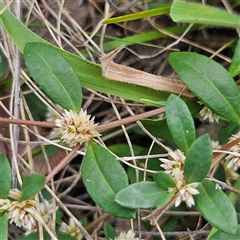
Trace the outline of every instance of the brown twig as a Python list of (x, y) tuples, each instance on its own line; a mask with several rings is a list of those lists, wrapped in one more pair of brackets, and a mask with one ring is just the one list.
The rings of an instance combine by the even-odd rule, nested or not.
[(77, 146), (72, 149), (73, 150), (69, 152), (69, 154), (65, 156), (63, 160), (56, 166), (53, 169), (47, 176), (46, 179), (46, 183), (50, 181), (61, 169), (65, 166), (74, 155), (76, 153), (80, 146), (80, 144), (77, 145)]
[[(99, 125), (98, 127), (98, 131), (101, 132), (107, 131), (107, 130), (118, 127), (122, 125), (134, 122), (140, 119), (148, 118), (165, 112), (165, 108), (163, 107), (161, 108), (155, 109), (150, 111), (132, 116), (124, 118), (125, 119), (118, 120), (108, 123)], [(21, 125), (37, 126), (41, 127), (52, 128), (57, 128), (58, 126), (54, 123), (42, 122), (38, 121), (34, 121), (17, 119), (1, 118), (0, 116), (0, 123), (16, 124)]]
[(50, 128), (57, 128), (56, 124), (55, 123), (51, 123), (38, 121), (34, 121), (26, 120), (17, 119), (1, 118), (0, 116), (0, 123), (6, 123), (10, 124), (25, 125), (34, 126)]
[(109, 123), (99, 125), (98, 127), (98, 131), (101, 132), (107, 131), (107, 130), (118, 127), (122, 125), (134, 122), (139, 120), (142, 119), (148, 118), (165, 112), (165, 107), (163, 107), (161, 108), (155, 109), (144, 113), (138, 114), (133, 116), (127, 117), (123, 119), (114, 121)]

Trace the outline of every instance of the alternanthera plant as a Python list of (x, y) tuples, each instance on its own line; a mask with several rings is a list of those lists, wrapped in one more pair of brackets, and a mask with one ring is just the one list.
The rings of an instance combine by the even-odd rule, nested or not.
[[(158, 86), (154, 85), (160, 78), (125, 66), (113, 65), (111, 55), (105, 66), (93, 63), (50, 44), (33, 33), (19, 21), (0, 2), (1, 16), (1, 25), (23, 55), (27, 73), (22, 75), (26, 78), (31, 77), (58, 108), (56, 117), (50, 122), (40, 122), (10, 118), (0, 118), (0, 122), (25, 126), (41, 126), (55, 129), (55, 139), (44, 139), (48, 145), (54, 144), (68, 152), (59, 164), (50, 169), (46, 177), (33, 171), (25, 160), (22, 172), (18, 172), (18, 186), (11, 188), (12, 174), (8, 159), (4, 154), (0, 154), (1, 167), (0, 182), (0, 213), (1, 239), (7, 239), (8, 231), (8, 220), (27, 233), (17, 239), (38, 239), (39, 235), (47, 239), (92, 239), (85, 227), (84, 221), (80, 222), (67, 211), (49, 187), (57, 173), (76, 155), (83, 155), (79, 174), (88, 193), (97, 206), (108, 214), (120, 218), (131, 219), (138, 218), (145, 222), (147, 226), (154, 225), (158, 226), (159, 221), (167, 211), (198, 211), (211, 227), (208, 239), (233, 239), (239, 236), (238, 213), (235, 205), (240, 189), (239, 171), (240, 165), (240, 140), (238, 131), (240, 130), (240, 95), (237, 78), (240, 73), (240, 41), (235, 41), (235, 48), (229, 69), (226, 69), (214, 60), (201, 54), (193, 52), (173, 52), (168, 55), (168, 62), (181, 80), (177, 86), (165, 79)], [(132, 100), (155, 108), (155, 109), (103, 124), (98, 124), (93, 116), (88, 115), (86, 110), (82, 109), (83, 96), (82, 87)], [(148, 17), (169, 13), (173, 21), (239, 27), (239, 16), (225, 12), (223, 17), (228, 19), (227, 23), (221, 19), (222, 10), (202, 5), (200, 10), (205, 13), (213, 10), (214, 19), (200, 15), (195, 18), (197, 4), (180, 1), (175, 1), (162, 9), (144, 12)], [(158, 146), (156, 155), (152, 156), (149, 152), (141, 154), (143, 149), (138, 145), (131, 148), (141, 157), (127, 156), (126, 144), (106, 146), (103, 139), (107, 132), (130, 123), (137, 123), (144, 132), (145, 136), (149, 136), (154, 144)], [(194, 119), (196, 117), (221, 122), (226, 126), (218, 135), (219, 144), (215, 147), (207, 133), (197, 137)], [(106, 239), (136, 239), (132, 229), (118, 234), (112, 226), (106, 222), (103, 229)], [(106, 20), (102, 24), (108, 24), (140, 18), (139, 14)], [(71, 216), (69, 222), (61, 221), (61, 212), (51, 210), (57, 203)], [(139, 209), (152, 209), (147, 214), (140, 216)], [(183, 9), (189, 7), (189, 15), (185, 17)], [(147, 84), (140, 76), (149, 76)], [(51, 193), (51, 197), (47, 198), (46, 190)], [(181, 26), (177, 31), (185, 31)], [(21, 173), (25, 176), (21, 182)], [(131, 75), (134, 80), (128, 79)], [(137, 179), (133, 179), (133, 174)]]

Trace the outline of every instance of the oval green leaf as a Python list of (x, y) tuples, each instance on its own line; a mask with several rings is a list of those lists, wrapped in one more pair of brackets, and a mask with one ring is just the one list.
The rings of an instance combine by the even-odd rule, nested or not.
[(117, 193), (124, 188), (128, 187), (128, 181), (127, 176), (123, 168), (119, 162), (104, 148), (96, 144), (90, 143), (82, 164), (82, 175), (84, 184), (89, 194), (94, 201), (102, 208), (107, 212), (115, 216), (125, 218), (135, 218), (135, 209), (126, 208), (120, 205), (114, 200)]
[(45, 181), (46, 177), (44, 175), (40, 174), (38, 174), (34, 173), (27, 176), (23, 179), (22, 187), (21, 189), (22, 193), (20, 198), (19, 200), (20, 202), (27, 199), (31, 197), (41, 190), (43, 188)]
[(165, 197), (166, 190), (161, 188), (154, 182), (142, 181), (144, 182), (140, 182), (132, 184), (126, 188), (118, 192), (116, 196), (116, 202), (117, 202), (123, 206), (131, 208), (153, 208), (157, 206), (157, 201), (163, 194)]
[(11, 187), (11, 180), (12, 176), (11, 171), (11, 167), (9, 161), (4, 154), (0, 153), (0, 188), (0, 198), (4, 199), (8, 198), (8, 194)]
[(161, 207), (167, 205), (165, 204), (169, 204), (168, 203), (174, 195), (175, 194), (174, 192), (162, 191), (160, 196), (159, 197), (156, 202), (156, 207)]
[(164, 189), (169, 189), (167, 188), (174, 187), (176, 185), (174, 179), (168, 174), (162, 171), (159, 171), (159, 172), (153, 175), (153, 177), (155, 181), (158, 185), (159, 186)]
[(166, 105), (166, 117), (168, 126), (173, 138), (177, 145), (183, 152), (187, 153), (191, 145), (194, 141), (196, 138), (195, 128), (193, 119), (189, 110), (187, 106), (182, 99), (181, 99), (175, 95), (172, 94), (168, 99)]
[(227, 11), (217, 8), (206, 5), (204, 5), (196, 3), (187, 2), (180, 0), (174, 0), (174, 1), (171, 8), (170, 13), (171, 18), (176, 22), (193, 23), (212, 25), (224, 26), (235, 27), (240, 27), (239, 15), (228, 13)]
[(184, 167), (184, 173), (185, 179), (187, 183), (198, 182), (202, 181), (202, 180), (207, 174), (210, 168), (212, 159), (212, 147), (210, 139), (207, 135), (202, 135), (194, 142), (190, 148), (188, 153), (187, 153), (185, 162)]
[(179, 52), (177, 53), (171, 53), (169, 58), (169, 62), (173, 68), (178, 74), (181, 79), (194, 94), (209, 108), (214, 112), (220, 116), (228, 120), (233, 122), (240, 123), (240, 93), (238, 88), (233, 79), (230, 75), (227, 70), (222, 67), (222, 66), (211, 59), (202, 55), (196, 53), (186, 52)]
[(221, 231), (234, 234), (236, 232), (238, 224), (237, 215), (235, 210), (233, 206), (227, 196), (222, 190), (217, 187), (215, 183), (205, 179), (199, 184), (198, 189), (200, 193), (194, 196), (195, 201), (198, 208), (204, 218), (214, 227)]
[(210, 238), (207, 239), (209, 240), (227, 240), (227, 239), (231, 240), (229, 239), (234, 240), (239, 240), (240, 238), (240, 225), (238, 225), (237, 231), (235, 233), (231, 234), (220, 231), (218, 231), (212, 235), (211, 234)]
[(5, 212), (1, 212), (0, 210), (0, 239), (4, 240), (7, 239), (8, 239), (8, 216), (7, 212), (3, 211)]
[(82, 99), (82, 93), (80, 83), (78, 78), (69, 64), (63, 57), (59, 51), (52, 46), (48, 44), (40, 43), (28, 43), (25, 47), (24, 52), (24, 56), (26, 64), (30, 72), (34, 79), (41, 87), (48, 96), (56, 103), (60, 105), (64, 108), (68, 110), (72, 109), (77, 112), (81, 111), (80, 110)]
[(229, 69), (229, 73), (230, 73), (232, 77), (234, 77), (239, 74), (240, 74), (240, 38), (237, 42), (234, 52), (234, 53)]

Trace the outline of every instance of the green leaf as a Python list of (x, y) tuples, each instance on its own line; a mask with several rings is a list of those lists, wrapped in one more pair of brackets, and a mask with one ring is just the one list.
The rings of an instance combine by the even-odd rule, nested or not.
[(107, 212), (115, 216), (126, 218), (135, 218), (135, 210), (124, 207), (115, 202), (115, 196), (117, 192), (124, 188), (128, 187), (128, 181), (127, 176), (124, 170), (119, 162), (104, 148), (96, 144), (91, 143), (88, 148), (82, 164), (82, 171), (83, 181), (86, 188), (89, 194), (96, 203)]
[[(32, 232), (34, 233), (30, 233), (26, 235), (25, 234), (17, 238), (16, 240), (39, 240), (39, 232)], [(57, 236), (57, 239), (60, 240), (76, 240), (78, 239), (74, 237), (67, 233), (62, 232), (57, 230), (56, 232)], [(52, 239), (50, 235), (45, 231), (43, 232), (44, 234), (44, 240), (50, 240)]]
[(177, 145), (183, 152), (187, 153), (191, 145), (194, 141), (196, 138), (195, 128), (193, 119), (187, 105), (184, 103), (185, 102), (175, 95), (171, 94), (167, 101), (166, 108), (166, 117), (168, 126), (173, 137)]
[(4, 154), (0, 153), (0, 188), (0, 198), (4, 199), (8, 198), (8, 194), (11, 187), (11, 180), (12, 176), (11, 171), (11, 167), (9, 161)]
[(162, 171), (159, 171), (159, 172), (153, 175), (153, 177), (155, 181), (158, 185), (159, 186), (164, 189), (169, 189), (167, 188), (174, 187), (176, 185), (174, 179), (168, 174)]
[(131, 208), (152, 208), (157, 206), (157, 201), (161, 196), (165, 197), (167, 192), (166, 190), (161, 188), (154, 182), (142, 181), (144, 182), (140, 182), (132, 184), (118, 192), (115, 201), (123, 206)]
[(158, 138), (162, 138), (166, 139), (168, 138), (172, 138), (171, 132), (169, 130), (166, 120), (166, 118), (158, 120), (156, 120), (144, 119), (140, 120), (144, 127), (154, 136)]
[(234, 77), (239, 74), (240, 74), (240, 38), (237, 42), (234, 52), (234, 53), (229, 69), (229, 73), (230, 73), (232, 77)]
[(228, 240), (226, 239), (233, 240), (239, 240), (240, 238), (240, 225), (238, 225), (237, 231), (235, 233), (231, 234), (225, 232), (219, 231), (218, 231), (215, 233), (209, 238), (207, 239), (210, 240)]
[(236, 212), (233, 206), (229, 200), (227, 196), (221, 189), (217, 188), (215, 183), (205, 179), (199, 184), (198, 189), (200, 194), (194, 196), (195, 201), (198, 208), (204, 218), (214, 227), (221, 231), (228, 233), (235, 233), (237, 229), (237, 224), (238, 224)]
[(8, 61), (6, 57), (0, 48), (0, 78), (3, 77), (3, 76), (5, 73), (8, 67)]
[(117, 235), (116, 231), (109, 222), (104, 222), (104, 228), (103, 226), (104, 231), (105, 239), (110, 240), (110, 239), (114, 239)]
[(210, 168), (212, 159), (212, 147), (210, 138), (206, 135), (202, 135), (194, 142), (190, 148), (188, 153), (187, 153), (185, 162), (184, 167), (184, 173), (185, 179), (187, 183), (198, 182), (200, 182), (207, 174)]
[(233, 134), (236, 134), (239, 130), (240, 132), (240, 125), (235, 123), (231, 123), (233, 122), (229, 123), (228, 125), (221, 129), (218, 135), (218, 140), (220, 145), (222, 145), (226, 144), (229, 140), (228, 141), (229, 137)]
[(176, 53), (171, 53), (169, 58), (169, 62), (174, 69), (178, 74), (181, 79), (194, 94), (209, 108), (214, 112), (220, 116), (228, 120), (233, 122), (240, 123), (240, 95), (239, 90), (235, 83), (233, 79), (226, 70), (222, 66), (211, 59), (202, 55), (196, 53), (186, 52), (180, 52)]
[(181, 0), (174, 0), (170, 11), (170, 15), (173, 21), (177, 22), (192, 23), (223, 26), (235, 27), (239, 28), (240, 26), (240, 16), (235, 14), (228, 13), (227, 11), (217, 8), (206, 5), (199, 4), (195, 3), (191, 3), (187, 1), (186, 2)]
[(20, 198), (19, 200), (20, 202), (27, 199), (31, 197), (41, 190), (44, 185), (46, 177), (44, 175), (40, 174), (38, 174), (34, 173), (27, 176), (23, 179), (22, 187), (21, 189), (22, 193)]
[(3, 240), (7, 240), (8, 238), (8, 216), (7, 212), (3, 211), (5, 212), (1, 212), (0, 210), (0, 239)]
[(175, 193), (173, 192), (163, 191), (159, 197), (156, 202), (156, 207), (161, 207), (166, 205), (171, 199), (174, 195)]
[(72, 109), (76, 112), (79, 112), (80, 110), (82, 99), (82, 93), (80, 84), (78, 78), (69, 64), (63, 57), (60, 52), (50, 45), (41, 43), (27, 43), (24, 52), (24, 56), (26, 64), (31, 74), (35, 80), (42, 88), (45, 92), (54, 102), (59, 104), (64, 108), (68, 110)]

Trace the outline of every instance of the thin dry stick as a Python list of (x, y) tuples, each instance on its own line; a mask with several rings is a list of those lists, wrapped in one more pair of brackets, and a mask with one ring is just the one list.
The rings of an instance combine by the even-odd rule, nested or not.
[(173, 195), (173, 196), (165, 206), (157, 208), (148, 215), (147, 216), (142, 218), (142, 220), (149, 220), (151, 225), (154, 225), (157, 220), (172, 206), (173, 206), (174, 203), (177, 196), (175, 195)]
[(54, 167), (52, 171), (47, 175), (46, 179), (46, 183), (56, 175), (70, 160), (75, 154), (81, 145), (79, 144), (73, 148), (72, 151), (70, 151), (68, 155), (65, 157), (64, 158), (58, 165)]
[(146, 181), (147, 169), (148, 164), (149, 156), (153, 147), (155, 143), (155, 139), (154, 139), (151, 144), (150, 148), (149, 148), (146, 160), (144, 164), (144, 170), (145, 168), (144, 172), (144, 175), (143, 180)]
[[(124, 118), (125, 119), (118, 120), (105, 124), (100, 125), (98, 126), (98, 130), (99, 132), (103, 132), (110, 129), (118, 127), (122, 125), (123, 125), (140, 120), (141, 119), (148, 118), (165, 112), (165, 107), (160, 108), (156, 109), (143, 113), (139, 114)], [(1, 123), (1, 118), (0, 121)]]
[(154, 223), (158, 231), (159, 232), (162, 239), (162, 240), (166, 240), (166, 239), (157, 221), (158, 220), (154, 218)]
[[(226, 154), (227, 153), (214, 153), (212, 163), (211, 165), (211, 169), (213, 169), (218, 166), (218, 164), (221, 160)], [(217, 150), (228, 150), (235, 145), (239, 143), (240, 143), (240, 138), (238, 138), (226, 144), (219, 149)]]
[(57, 128), (57, 127), (54, 123), (50, 123), (37, 121), (25, 120), (19, 119), (15, 119), (1, 118), (0, 116), (0, 123), (5, 123), (19, 125), (37, 126), (41, 127), (52, 128)]
[[(12, 97), (13, 99), (13, 114), (15, 118), (19, 118), (20, 95), (20, 71), (21, 67), (20, 52), (15, 46), (14, 70), (13, 77), (14, 79), (14, 83), (12, 91), (11, 102), (12, 103)], [(12, 188), (15, 188), (17, 184), (17, 173), (18, 163), (17, 154), (18, 156), (19, 132), (20, 130), (18, 125), (14, 125), (10, 127), (11, 139), (12, 139), (11, 144), (12, 149), (13, 153), (11, 161), (12, 169)], [(21, 22), (21, 1), (15, 1), (16, 16)], [(12, 104), (9, 105), (11, 105), (12, 108)]]
[[(124, 118), (125, 119), (118, 120), (108, 123), (99, 125), (98, 127), (98, 131), (101, 132), (103, 132), (129, 123), (134, 122), (138, 120), (151, 117), (165, 112), (165, 108), (163, 107), (161, 108), (155, 109), (150, 111), (132, 116)], [(41, 127), (52, 128), (58, 128), (55, 123), (42, 122), (38, 121), (23, 120), (19, 119), (15, 119), (1, 118), (0, 116), (0, 123), (16, 124), (21, 125), (37, 126)]]
[(45, 186), (46, 190), (55, 198), (56, 202), (58, 202), (59, 206), (63, 209), (70, 218), (72, 218), (77, 227), (79, 228), (84, 237), (88, 240), (92, 240), (92, 238), (86, 230), (82, 225), (68, 209), (61, 201), (51, 189), (46, 185)]

